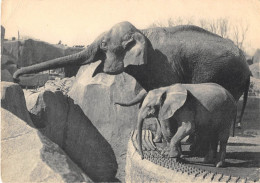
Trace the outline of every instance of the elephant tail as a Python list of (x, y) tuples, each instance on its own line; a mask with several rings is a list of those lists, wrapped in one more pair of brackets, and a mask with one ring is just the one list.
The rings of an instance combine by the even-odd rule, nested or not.
[(146, 90), (142, 89), (139, 93), (135, 98), (128, 102), (116, 102), (114, 103), (122, 106), (132, 106), (142, 102), (146, 96), (147, 94)]
[(241, 125), (242, 119), (245, 109), (248, 97), (248, 93), (250, 84), (250, 76), (249, 76), (246, 82), (245, 90), (244, 91), (243, 104), (240, 117), (238, 123), (238, 128), (241, 128)]
[(232, 137), (234, 137), (235, 133), (235, 127), (237, 115), (237, 107), (235, 111), (234, 113), (235, 113), (233, 122), (232, 131)]

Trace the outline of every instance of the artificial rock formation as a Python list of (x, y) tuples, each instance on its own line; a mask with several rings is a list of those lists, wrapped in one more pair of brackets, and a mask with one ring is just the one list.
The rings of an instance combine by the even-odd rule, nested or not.
[(1, 28), (1, 81), (5, 81), (12, 82), (13, 80), (12, 76), (13, 72), (15, 72), (17, 68), (16, 69), (16, 65), (13, 65), (13, 60), (14, 60), (11, 56), (7, 55), (4, 55), (3, 52), (4, 51), (3, 46), (5, 33), (5, 29), (2, 25)]
[(33, 126), (31, 122), (29, 114), (27, 110), (26, 109), (26, 105), (23, 91), (22, 90), (18, 84), (16, 84), (9, 82), (1, 82), (1, 107), (5, 109), (14, 114), (22, 120), (26, 122), (30, 125)]
[(55, 144), (47, 138), (40, 134), (34, 127), (26, 108), (24, 96), (21, 88), (17, 84), (2, 82), (1, 85), (1, 91), (2, 95), (1, 100), (2, 105), (1, 114), (1, 177), (3, 182), (92, 182), (92, 180), (86, 176), (80, 168)]
[(82, 67), (79, 71), (73, 85), (68, 94), (80, 107), (93, 124), (109, 143), (114, 151), (118, 162), (118, 172), (117, 176), (120, 180), (124, 178), (124, 172), (127, 144), (131, 130), (135, 128), (137, 119), (138, 105), (130, 107), (122, 107), (114, 104), (115, 101), (129, 101), (134, 98), (139, 89), (140, 89), (135, 79), (125, 73), (117, 75), (109, 75), (101, 73), (92, 78), (92, 75), (99, 62)]
[(19, 68), (20, 67), (28, 66), (34, 64), (49, 60), (55, 58), (74, 53), (79, 51), (83, 49), (81, 48), (70, 48), (60, 45), (61, 46), (55, 45), (53, 45), (46, 42), (30, 39), (25, 39), (27, 40), (5, 41), (4, 40), (3, 47), (3, 53), (6, 55), (10, 55), (15, 58), (15, 64), (17, 64)]
[(13, 82), (13, 80), (12, 76), (8, 70), (4, 69), (5, 70), (1, 70), (1, 81)]
[(74, 104), (73, 100), (64, 95), (61, 90), (53, 91), (44, 90), (41, 92), (31, 94), (27, 93), (26, 98), (27, 107), (30, 112), (33, 123), (39, 130), (42, 134), (60, 146), (79, 167), (93, 180), (98, 182), (103, 181), (107, 182), (116, 180), (115, 177), (118, 167), (114, 153), (110, 145), (93, 125), (89, 119), (84, 114), (78, 105)]
[[(1, 61), (2, 68), (5, 67), (10, 67), (10, 65), (12, 65), (9, 71), (12, 75), (14, 70), (14, 69), (18, 67), (23, 67), (35, 64), (46, 61), (52, 59), (68, 55), (81, 51), (84, 48), (74, 47), (69, 47), (59, 44), (61, 45), (57, 45), (49, 44), (49, 43), (37, 40), (30, 39), (27, 39), (23, 40), (7, 41), (3, 41), (2, 40), (3, 46), (1, 46), (2, 50), (1, 55), (3, 56), (2, 59), (2, 63)], [(70, 66), (65, 68), (65, 75), (68, 77), (75, 76), (79, 68), (78, 66)], [(16, 67), (13, 66), (15, 65)]]

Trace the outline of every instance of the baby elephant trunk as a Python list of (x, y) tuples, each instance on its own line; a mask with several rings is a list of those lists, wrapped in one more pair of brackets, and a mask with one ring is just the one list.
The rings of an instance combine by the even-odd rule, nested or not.
[(144, 119), (143, 117), (139, 115), (138, 118), (137, 129), (138, 127), (138, 149), (140, 153), (141, 157), (142, 160), (144, 157), (142, 149), (142, 128), (144, 120)]

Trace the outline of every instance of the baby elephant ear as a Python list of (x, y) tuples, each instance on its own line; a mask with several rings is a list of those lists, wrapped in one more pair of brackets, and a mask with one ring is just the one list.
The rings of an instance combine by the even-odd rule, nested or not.
[(162, 100), (162, 105), (158, 116), (159, 120), (163, 120), (168, 119), (173, 116), (176, 111), (183, 106), (187, 98), (187, 90), (183, 87), (180, 85), (173, 85), (167, 90), (166, 95), (164, 102)]

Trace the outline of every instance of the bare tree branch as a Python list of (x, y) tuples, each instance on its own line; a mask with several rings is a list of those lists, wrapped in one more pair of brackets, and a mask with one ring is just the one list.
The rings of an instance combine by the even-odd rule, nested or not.
[(241, 49), (243, 49), (244, 43), (246, 36), (247, 33), (249, 28), (249, 24), (247, 23), (245, 24), (241, 22), (240, 23), (239, 25), (234, 25), (233, 28), (233, 40), (237, 46)]

